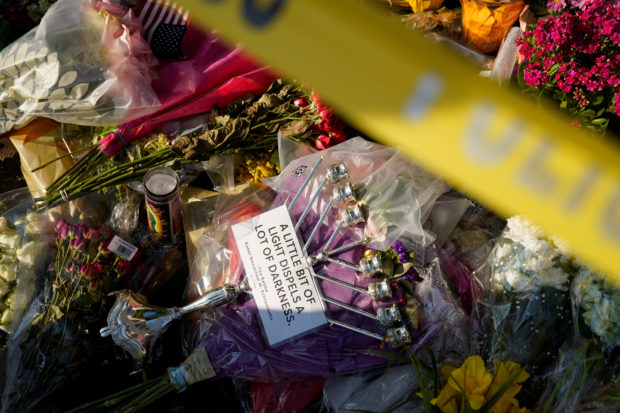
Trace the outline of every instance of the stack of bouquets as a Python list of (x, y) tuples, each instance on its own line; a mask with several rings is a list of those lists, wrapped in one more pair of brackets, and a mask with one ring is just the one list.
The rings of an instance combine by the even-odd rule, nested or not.
[(122, 275), (127, 273), (129, 263), (116, 256), (107, 248), (114, 234), (101, 225), (72, 224), (64, 219), (54, 220), (51, 213), (33, 213), (27, 216), (25, 245), (21, 249), (22, 268), (29, 268), (30, 272), (20, 275), (29, 285), (22, 285), (23, 289), (31, 289), (29, 293), (18, 291), (24, 298), (23, 303), (26, 307), (8, 342), (6, 383), (2, 397), (2, 411), (29, 411), (42, 399), (63, 385), (66, 381), (79, 375), (86, 363), (98, 363), (91, 355), (95, 353), (102, 357), (109, 348), (95, 332), (107, 313), (107, 294), (117, 288)]
[(520, 216), (508, 219), (507, 227), (490, 257), (490, 276), (488, 296), (488, 329), (483, 353), (488, 359), (499, 358), (516, 362), (525, 365), (532, 378), (528, 383), (528, 391), (536, 406), (548, 411), (575, 411), (590, 396), (593, 402), (613, 400), (608, 393), (616, 387), (618, 366), (617, 351), (619, 342), (618, 323), (620, 296), (618, 289), (574, 260), (561, 240), (544, 238), (541, 230)]

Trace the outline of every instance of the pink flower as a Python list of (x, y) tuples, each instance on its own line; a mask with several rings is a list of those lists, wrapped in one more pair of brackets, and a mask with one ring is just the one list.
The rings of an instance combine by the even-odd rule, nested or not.
[(547, 7), (547, 9), (553, 11), (558, 12), (564, 9), (567, 5), (566, 0), (548, 0)]
[(85, 248), (85, 240), (83, 236), (81, 235), (77, 235), (72, 241), (70, 245), (72, 249), (77, 250), (81, 250), (82, 252)]
[(577, 8), (584, 10), (587, 5), (592, 1), (590, 0), (571, 0), (571, 6)]
[(61, 219), (61, 220), (56, 223), (55, 227), (58, 234), (57, 238), (57, 242), (68, 237), (70, 232), (69, 233), (70, 227), (66, 220)]

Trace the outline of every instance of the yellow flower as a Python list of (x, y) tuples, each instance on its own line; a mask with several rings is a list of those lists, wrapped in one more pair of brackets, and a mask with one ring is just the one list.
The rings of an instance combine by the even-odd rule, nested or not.
[[(522, 371), (517, 378), (512, 384), (503, 394), (499, 400), (495, 403), (490, 411), (492, 413), (509, 413), (513, 411), (518, 411), (518, 402), (514, 397), (519, 393), (522, 388), (520, 384), (524, 382), (529, 376), (528, 372)], [(501, 361), (498, 359), (494, 359), (494, 366), (495, 376), (491, 385), (489, 393), (487, 397), (490, 398), (515, 374), (522, 368), (519, 364), (509, 361)]]
[[(485, 404), (487, 391), (494, 377), (486, 370), (483, 359), (478, 356), (471, 356), (465, 361), (461, 367), (452, 370), (449, 374), (449, 378), (447, 384), (441, 391), (437, 398), (432, 399), (431, 403), (439, 407), (442, 411), (450, 413), (458, 413), (458, 407), (461, 394), (464, 396), (473, 410), (478, 410)], [(450, 367), (442, 368), (442, 374), (448, 372)]]
[(421, 13), (427, 11), (431, 11), (436, 10), (440, 7), (444, 0), (408, 0), (413, 12), (416, 13)]

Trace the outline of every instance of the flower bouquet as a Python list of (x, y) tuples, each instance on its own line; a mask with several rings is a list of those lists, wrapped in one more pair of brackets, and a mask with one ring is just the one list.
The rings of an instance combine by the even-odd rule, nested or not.
[(330, 109), (323, 105), (317, 95), (293, 83), (277, 79), (264, 94), (254, 98), (237, 101), (223, 108), (215, 108), (202, 120), (194, 120), (202, 123), (199, 127), (190, 127), (171, 142), (165, 134), (139, 139), (120, 149), (111, 157), (104, 156), (98, 149), (91, 150), (70, 169), (49, 186), (45, 195), (38, 200), (37, 206), (51, 206), (85, 193), (116, 185), (142, 180), (147, 171), (157, 166), (168, 166), (180, 172), (188, 164), (209, 160), (213, 156), (241, 153), (245, 159), (243, 170), (253, 177), (263, 178), (274, 174), (277, 161), (274, 157), (276, 151), (279, 131), (289, 138), (322, 148), (344, 141), (346, 137), (343, 124)]
[(563, 245), (560, 241), (549, 241), (545, 239), (540, 229), (531, 224), (524, 218), (518, 216), (509, 219), (505, 230), (490, 257), (490, 278), (487, 296), (489, 330), (484, 352), (493, 358), (505, 358), (527, 365), (533, 374), (544, 372), (555, 359), (562, 344), (572, 336), (572, 312), (570, 296), (570, 284), (580, 268), (556, 245)]
[[(82, 223), (73, 225), (62, 219), (55, 223), (53, 247), (56, 255), (45, 271), (40, 272), (35, 282), (42, 287), (20, 320), (8, 343), (7, 381), (2, 396), (2, 411), (27, 411), (33, 408), (40, 400), (63, 384), (67, 380), (76, 376), (88, 360), (89, 352), (105, 350), (89, 331), (100, 322), (105, 312), (107, 300), (106, 295), (119, 284), (123, 260), (106, 249), (113, 235), (101, 226), (88, 226)], [(36, 223), (42, 231), (38, 236), (44, 240), (48, 234), (44, 231), (51, 225), (44, 225), (47, 218), (39, 214), (31, 214), (30, 222)], [(28, 252), (24, 251), (21, 258), (26, 261)], [(31, 244), (27, 246), (33, 252), (37, 247)], [(41, 257), (30, 257), (40, 264)]]
[(110, 2), (79, 0), (60, 0), (49, 8), (38, 26), (0, 52), (0, 101), (5, 109), (0, 116), (0, 133), (24, 126), (37, 117), (51, 118), (60, 122), (93, 125), (107, 125), (136, 118), (154, 110), (160, 103), (151, 85), (151, 69), (157, 62), (140, 33), (140, 23), (128, 8)]
[(620, 115), (620, 64), (618, 49), (620, 42), (620, 10), (614, 1), (597, 0), (589, 1), (570, 1), (570, 8), (567, 1), (549, 1), (552, 13), (540, 21), (536, 27), (525, 32), (518, 41), (520, 53), (525, 60), (519, 67), (518, 80), (521, 87), (530, 95), (549, 98), (560, 103), (560, 108), (567, 112), (576, 126), (583, 126), (598, 132), (605, 132), (611, 118)]

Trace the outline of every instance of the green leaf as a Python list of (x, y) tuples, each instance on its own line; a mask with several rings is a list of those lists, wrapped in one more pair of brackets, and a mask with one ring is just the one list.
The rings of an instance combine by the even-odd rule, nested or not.
[(585, 117), (592, 118), (590, 117), (594, 117), (596, 112), (592, 109), (586, 109), (588, 110), (581, 111), (580, 114)]
[(361, 352), (380, 356), (381, 356), (394, 360), (401, 362), (409, 362), (410, 358), (397, 354), (381, 350), (378, 350), (373, 349), (369, 350), (364, 350)]
[(434, 354), (430, 348), (426, 347), (425, 348), (431, 360), (433, 379), (434, 377), (434, 383), (435, 394), (439, 394), (439, 379), (437, 366), (436, 361)]
[(597, 125), (607, 125), (607, 124), (609, 121), (609, 119), (605, 118), (596, 118), (591, 121), (592, 124)]
[(597, 106), (603, 103), (605, 96), (603, 95), (597, 95), (592, 101), (592, 105)]
[(521, 88), (526, 89), (528, 88), (527, 84), (525, 82), (524, 76), (525, 64), (522, 64), (518, 66), (517, 77), (518, 83)]
[(555, 74), (558, 70), (560, 65), (558, 64), (560, 63), (556, 63), (549, 69), (549, 73), (548, 74), (550, 77)]

